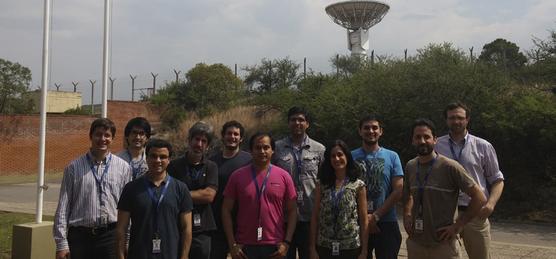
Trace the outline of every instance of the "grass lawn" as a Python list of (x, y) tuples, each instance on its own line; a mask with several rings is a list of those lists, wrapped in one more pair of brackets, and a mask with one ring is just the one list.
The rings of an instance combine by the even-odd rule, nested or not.
[[(4, 175), (0, 176), (0, 185), (5, 184), (13, 184), (37, 182), (37, 175), (19, 175), (13, 174), (15, 175)], [(56, 173), (51, 173), (45, 174), (45, 182), (51, 181), (55, 181), (61, 179), (62, 179), (63, 173), (64, 172), (54, 172)]]
[[(12, 232), (13, 225), (17, 224), (33, 222), (35, 221), (35, 215), (31, 214), (16, 213), (0, 211), (0, 259), (6, 259), (11, 258)], [(50, 216), (44, 216), (42, 220), (48, 221), (52, 221), (54, 217)]]

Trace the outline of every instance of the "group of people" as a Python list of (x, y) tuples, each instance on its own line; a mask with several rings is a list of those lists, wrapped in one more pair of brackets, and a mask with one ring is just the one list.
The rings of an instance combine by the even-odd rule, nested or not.
[(110, 152), (116, 132), (115, 124), (105, 117), (92, 122), (89, 134), (91, 149), (65, 167), (53, 231), (56, 244), (56, 258), (166, 258), (225, 258), (229, 255), (235, 259), (270, 258), (397, 258), (402, 239), (396, 213), (396, 204), (403, 202), (403, 225), (409, 237), (406, 242), (409, 258), (460, 258), (460, 237), (470, 258), (489, 258), (490, 226), (488, 219), (502, 193), (504, 178), (499, 168), (494, 148), (485, 140), (470, 134), (467, 129), (470, 118), (470, 110), (463, 103), (451, 103), (443, 111), (450, 134), (437, 138), (435, 125), (428, 119), (417, 119), (411, 129), (411, 143), (418, 155), (403, 167), (397, 153), (380, 145), (379, 141), (384, 132), (383, 121), (372, 115), (362, 117), (357, 128), (362, 146), (351, 151), (343, 140), (336, 140), (326, 147), (307, 135), (311, 120), (305, 108), (293, 107), (287, 112), (288, 136), (275, 142), (270, 133), (260, 132), (253, 135), (248, 140), (249, 153), (240, 149), (245, 136), (245, 128), (235, 120), (225, 122), (221, 130), (222, 149), (209, 157), (207, 151), (214, 138), (212, 126), (199, 121), (189, 129), (186, 154), (173, 160), (173, 146), (165, 140), (151, 138), (151, 126), (144, 117), (132, 118), (124, 129), (125, 149), (116, 155)]

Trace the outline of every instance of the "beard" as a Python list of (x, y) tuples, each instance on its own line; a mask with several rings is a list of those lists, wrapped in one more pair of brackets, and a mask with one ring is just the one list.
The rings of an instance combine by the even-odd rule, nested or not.
[(417, 146), (415, 146), (415, 150), (416, 149), (418, 155), (421, 156), (426, 156), (432, 153), (434, 149), (434, 146), (432, 145), (425, 144), (421, 144)]

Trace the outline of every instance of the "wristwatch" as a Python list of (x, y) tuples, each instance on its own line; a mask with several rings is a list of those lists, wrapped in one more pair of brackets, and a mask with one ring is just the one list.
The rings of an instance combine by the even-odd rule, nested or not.
[(378, 222), (380, 220), (380, 216), (376, 213), (374, 213), (372, 214), (376, 222)]

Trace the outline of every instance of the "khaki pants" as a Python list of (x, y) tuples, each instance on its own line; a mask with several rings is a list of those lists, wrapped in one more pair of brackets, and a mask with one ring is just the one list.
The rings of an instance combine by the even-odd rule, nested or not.
[(459, 234), (463, 240), (466, 251), (470, 259), (489, 259), (490, 257), (489, 250), (491, 237), (490, 234), (490, 224), (488, 219), (483, 220), (476, 217), (464, 226), (463, 231)]
[(406, 241), (407, 250), (408, 254), (408, 259), (459, 259), (461, 258), (459, 250), (459, 243), (456, 239), (446, 242), (444, 242), (436, 246), (431, 247), (423, 246), (412, 240), (409, 237)]

